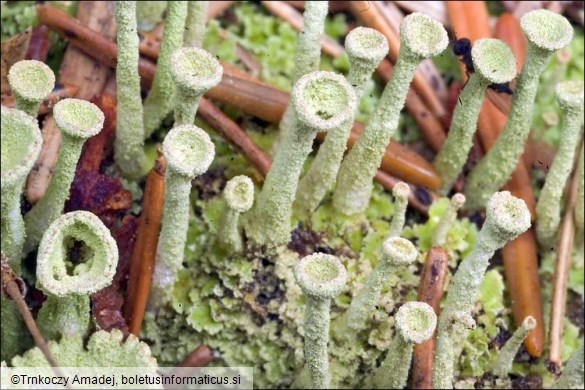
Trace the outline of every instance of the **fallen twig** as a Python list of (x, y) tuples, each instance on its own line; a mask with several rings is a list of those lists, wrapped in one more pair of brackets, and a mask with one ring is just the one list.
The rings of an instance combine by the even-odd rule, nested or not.
[(205, 367), (214, 360), (215, 356), (213, 351), (207, 346), (203, 344), (199, 346), (193, 351), (180, 363), (179, 363), (177, 367)]
[[(578, 169), (574, 169), (573, 176), (569, 186), (567, 200), (565, 206), (564, 215), (560, 229), (557, 248), (556, 249), (556, 264), (553, 282), (553, 293), (551, 305), (550, 323), (549, 330), (549, 369), (557, 374), (562, 366), (562, 337), (566, 306), (567, 292), (567, 285), (571, 260), (575, 231), (575, 225), (573, 216), (574, 210), (577, 200), (579, 177)], [(578, 155), (576, 161), (580, 160)]]
[[(440, 301), (443, 295), (443, 290), (446, 276), (448, 272), (448, 252), (444, 249), (440, 247), (433, 247), (428, 252), (422, 270), (417, 299), (430, 305), (438, 317), (440, 313)], [(425, 342), (415, 345), (413, 353), (412, 382), (412, 388), (419, 389), (428, 389), (432, 388), (432, 374), (435, 345), (435, 336)]]
[(164, 159), (160, 153), (156, 160), (155, 165), (147, 177), (137, 235), (131, 261), (128, 285), (127, 299), (124, 308), (124, 314), (129, 325), (129, 333), (139, 336), (148, 300), (154, 267), (164, 199), (164, 179), (166, 164)]

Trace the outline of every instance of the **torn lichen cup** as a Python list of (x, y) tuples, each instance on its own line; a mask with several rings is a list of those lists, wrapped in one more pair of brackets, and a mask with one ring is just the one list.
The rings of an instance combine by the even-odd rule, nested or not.
[(36, 119), (39, 107), (42, 102), (52, 90), (55, 84), (55, 76), (52, 70), (44, 63), (36, 60), (23, 60), (13, 64), (8, 73), (8, 81), (15, 98), (15, 104), (16, 108), (25, 112)]
[(223, 74), (223, 68), (217, 59), (207, 51), (194, 47), (184, 47), (174, 52), (171, 57), (170, 64), (171, 77), (177, 88), (175, 107), (175, 126), (187, 124), (192, 125), (195, 119), (195, 115), (201, 98), (205, 92), (214, 87), (220, 82)]
[(345, 286), (347, 279), (347, 273), (344, 266), (337, 257), (328, 254), (316, 253), (305, 257), (298, 262), (294, 269), (295, 278), (305, 297), (306, 303), (304, 327), (305, 348), (304, 346), (305, 364), (310, 374), (311, 382), (311, 388), (318, 389), (325, 389), (329, 387), (330, 379), (328, 351), (330, 312), (330, 305), (331, 299), (338, 295)]
[(174, 128), (166, 135), (162, 147), (162, 152), (167, 164), (165, 176), (164, 202), (162, 219), (152, 283), (151, 301), (157, 304), (162, 303), (168, 295), (170, 289), (176, 281), (177, 273), (182, 265), (189, 221), (190, 207), (189, 197), (191, 189), (191, 181), (200, 175), (207, 171), (215, 155), (215, 148), (209, 137), (205, 131), (193, 125), (183, 125)]
[(404, 267), (414, 262), (418, 256), (418, 252), (411, 242), (401, 237), (390, 237), (383, 242), (382, 249), (382, 254), (378, 265), (370, 274), (364, 286), (352, 300), (351, 304), (347, 311), (337, 321), (335, 327), (336, 335), (342, 339), (347, 339), (355, 336), (356, 332), (363, 330), (366, 327), (367, 321), (378, 303), (383, 284), (387, 281), (390, 274), (398, 267)]
[(532, 316), (527, 316), (523, 321), (520, 327), (516, 329), (516, 330), (510, 339), (506, 343), (499, 352), (496, 360), (493, 365), (493, 373), (499, 377), (506, 377), (511, 372), (514, 359), (517, 354), (520, 347), (530, 332), (532, 330), (536, 328), (537, 322)]
[(117, 100), (116, 123), (116, 133), (114, 145), (114, 160), (124, 175), (129, 178), (139, 179), (145, 172), (144, 133), (143, 114), (140, 81), (138, 70), (139, 58), (139, 39), (137, 33), (136, 7), (138, 2), (132, 1), (115, 1), (116, 27), (116, 38), (118, 49), (118, 55), (116, 69), (116, 94)]
[(218, 240), (220, 245), (223, 249), (232, 253), (239, 253), (243, 250), (242, 238), (238, 228), (238, 223), (240, 214), (246, 212), (252, 207), (254, 199), (254, 186), (252, 181), (248, 176), (241, 175), (235, 177), (228, 181), (224, 190), (223, 195), (226, 206), (221, 217), (218, 229)]
[(364, 211), (369, 203), (373, 185), (373, 179), (381, 162), (386, 146), (397, 128), (401, 110), (404, 104), (410, 83), (419, 64), (423, 60), (439, 54), (447, 47), (448, 41), (447, 33), (441, 24), (425, 15), (420, 13), (412, 13), (403, 19), (400, 30), (400, 50), (392, 78), (385, 88), (376, 108), (358, 141), (353, 147), (342, 162), (337, 179), (337, 183), (333, 198), (333, 204), (336, 211), (348, 215), (358, 214)]
[[(347, 144), (353, 122), (353, 116), (340, 126), (329, 132), (326, 137), (308, 171), (299, 182), (296, 197), (296, 210), (305, 218), (317, 208), (327, 193), (334, 185)], [(347, 80), (353, 87), (356, 94), (356, 100), (359, 101), (373, 72), (381, 60), (388, 52), (388, 43), (386, 37), (376, 30), (363, 27), (357, 27), (350, 32), (346, 38), (345, 47), (349, 58), (350, 68)]]
[(108, 286), (114, 277), (118, 261), (118, 251), (116, 243), (108, 229), (95, 214), (85, 211), (74, 211), (61, 216), (49, 226), (40, 243), (37, 258), (37, 283), (48, 297), (38, 313), (37, 322), (42, 333), (48, 339), (55, 339), (62, 335), (76, 335), (84, 337), (89, 329), (90, 321), (90, 295)]
[(84, 142), (101, 131), (105, 119), (102, 111), (93, 103), (83, 100), (69, 98), (61, 100), (54, 106), (53, 115), (56, 124), (61, 134), (61, 143), (58, 159), (49, 185), (43, 197), (33, 207), (25, 217), (25, 222), (27, 237), (25, 245), (25, 253), (32, 251), (40, 241), (48, 226), (61, 215), (65, 203), (69, 196), (70, 186), (74, 178), (76, 166), (80, 156)]
[(502, 41), (495, 39), (480, 39), (473, 46), (471, 53), (474, 68), (459, 97), (459, 103), (456, 107), (453, 115), (447, 139), (433, 162), (434, 166), (442, 181), (441, 194), (447, 194), (460, 174), (467, 159), (469, 151), (473, 144), (472, 140), (477, 126), (477, 119), (483, 102), (486, 89), (492, 84), (502, 84), (510, 81), (516, 77), (516, 60), (510, 48)]
[(428, 340), (433, 336), (437, 322), (437, 318), (431, 306), (423, 302), (407, 302), (399, 308), (395, 316), (396, 328), (397, 333), (394, 338), (384, 361), (382, 364), (375, 372), (372, 379), (373, 388), (390, 389), (400, 389), (405, 387), (410, 369), (414, 345), (423, 343)]
[(560, 221), (562, 198), (566, 183), (570, 175), (575, 158), (576, 149), (581, 137), (584, 111), (584, 80), (562, 82), (557, 85), (556, 90), (557, 99), (564, 117), (559, 146), (553, 162), (547, 174), (545, 183), (540, 194), (536, 207), (536, 231), (539, 244), (545, 248), (549, 248), (555, 244)]
[(42, 136), (37, 121), (22, 111), (1, 106), (1, 154), (1, 181), (1, 251), (8, 257), (9, 263), (15, 273), (20, 274), (22, 252), (25, 239), (25, 230), (24, 223), (21, 213), (21, 201), (22, 189), (28, 175), (40, 153), (42, 145)]
[(462, 336), (452, 332), (451, 320), (454, 313), (471, 313), (474, 308), (480, 285), (483, 279), (490, 260), (496, 250), (500, 249), (509, 241), (513, 240), (528, 229), (531, 224), (531, 216), (524, 201), (511, 195), (508, 191), (493, 193), (486, 210), (486, 218), (472, 251), (461, 262), (450, 285), (444, 308), (440, 315), (433, 378), (433, 386), (440, 388), (452, 388), (454, 357), (452, 349), (453, 341)]
[(521, 27), (527, 39), (527, 55), (513, 95), (513, 99), (507, 121), (502, 132), (493, 146), (468, 176), (466, 186), (466, 208), (470, 210), (477, 210), (484, 207), (492, 194), (504, 185), (514, 170), (520, 157), (524, 150), (524, 145), (530, 129), (533, 116), (534, 103), (540, 77), (554, 52), (566, 46), (571, 41), (573, 34), (573, 28), (566, 18), (552, 11), (542, 9), (526, 13), (521, 20)]
[(330, 72), (313, 72), (301, 78), (295, 85), (292, 92), (292, 101), (296, 119), (294, 128), (285, 133), (282, 145), (271, 166), (258, 199), (254, 219), (249, 226), (249, 235), (257, 245), (280, 246), (290, 241), (292, 206), (303, 164), (311, 150), (314, 139), (318, 131), (328, 131), (337, 127), (352, 117), (356, 104), (356, 98), (352, 88), (343, 76)]

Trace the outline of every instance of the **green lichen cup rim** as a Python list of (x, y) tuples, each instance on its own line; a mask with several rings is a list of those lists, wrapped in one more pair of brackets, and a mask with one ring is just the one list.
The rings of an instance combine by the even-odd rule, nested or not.
[(365, 61), (371, 62), (377, 64), (389, 53), (389, 46), (387, 38), (377, 30), (365, 27), (357, 27), (350, 31), (345, 40), (345, 48), (349, 57), (353, 57)]
[(497, 39), (479, 39), (473, 46), (471, 52), (472, 59), (475, 71), (490, 82), (499, 84), (508, 82), (515, 78), (517, 73), (516, 60), (512, 51), (505, 43)]
[(35, 60), (22, 60), (14, 64), (10, 69), (8, 75), (8, 81), (13, 92), (25, 100), (32, 102), (42, 102), (52, 90), (55, 84), (55, 76), (53, 72), (45, 63)]
[(103, 112), (94, 104), (89, 101), (71, 98), (60, 100), (53, 108), (53, 116), (59, 130), (74, 138), (87, 139), (98, 134), (103, 127), (105, 118)]
[[(117, 245), (109, 230), (96, 215), (87, 211), (74, 211), (61, 216), (52, 223), (44, 234), (39, 246), (37, 266), (37, 281), (45, 291), (57, 296), (64, 296), (72, 294), (82, 295), (91, 293), (101, 290), (110, 284), (115, 273), (118, 261), (118, 250)], [(76, 241), (84, 244), (85, 248), (86, 262), (75, 265), (72, 271), (68, 272), (66, 263), (69, 259), (67, 252), (68, 240), (70, 244)]]
[(583, 110), (584, 100), (584, 84), (583, 80), (571, 80), (558, 83), (556, 87), (556, 95), (560, 105), (568, 109), (579, 110)]
[(32, 168), (40, 153), (42, 146), (42, 135), (36, 120), (20, 110), (9, 108), (2, 106), (1, 109), (1, 154), (1, 178), (0, 182), (2, 187), (13, 185), (26, 177)]
[(338, 258), (332, 255), (320, 253), (315, 253), (301, 259), (296, 265), (294, 271), (297, 282), (305, 294), (311, 296), (326, 299), (330, 299), (334, 297), (345, 287), (347, 280), (347, 273), (345, 268)]
[(224, 197), (228, 206), (229, 207), (241, 213), (248, 211), (252, 207), (254, 199), (254, 186), (252, 180), (248, 177), (244, 175), (240, 175), (235, 177), (228, 181), (224, 190)]
[(165, 137), (162, 146), (162, 152), (170, 169), (174, 172), (185, 177), (194, 178), (203, 173), (208, 169), (213, 160), (215, 153), (215, 148), (208, 135), (205, 131), (194, 125), (183, 125), (172, 128)]
[(351, 118), (356, 107), (357, 101), (353, 88), (342, 75), (331, 72), (323, 71), (319, 71), (309, 73), (298, 80), (294, 86), (292, 93), (293, 104), (299, 120), (306, 125), (318, 131), (327, 131), (337, 127), (347, 120)]
[(221, 81), (223, 73), (223, 69), (219, 61), (208, 52), (202, 49), (194, 47), (185, 47), (175, 51), (172, 55), (170, 61), (170, 69), (173, 80), (182, 90), (190, 92), (194, 94), (201, 94), (214, 87)]
[(523, 200), (513, 196), (509, 191), (501, 191), (493, 194), (488, 203), (486, 209), (486, 219), (490, 218), (499, 231), (510, 237), (507, 240), (511, 239), (524, 232), (531, 226), (531, 216), (526, 204)]
[(527, 13), (521, 18), (520, 25), (527, 39), (538, 47), (548, 51), (554, 51), (562, 48), (569, 44), (573, 35), (573, 28), (566, 18), (554, 12), (543, 9), (539, 9)]
[(401, 40), (407, 47), (410, 52), (422, 58), (429, 58), (437, 55), (444, 51), (448, 45), (449, 40), (447, 32), (441, 23), (424, 14), (418, 12), (414, 12), (405, 17), (401, 23), (400, 32)]
[(410, 343), (419, 344), (428, 340), (433, 336), (437, 323), (437, 317), (432, 307), (426, 303), (422, 302), (407, 302), (398, 309), (395, 318), (396, 326), (399, 331), (406, 341)]
[(408, 240), (401, 237), (392, 237), (384, 240), (382, 247), (382, 255), (389, 264), (398, 265), (405, 265), (413, 263), (418, 256), (418, 252), (413, 244)]

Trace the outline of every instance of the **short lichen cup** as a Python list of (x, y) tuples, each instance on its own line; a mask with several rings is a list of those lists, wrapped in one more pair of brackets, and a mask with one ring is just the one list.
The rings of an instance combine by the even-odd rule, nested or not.
[(162, 303), (167, 299), (169, 290), (176, 280), (177, 274), (182, 265), (189, 221), (190, 207), (189, 197), (191, 189), (191, 181), (206, 171), (212, 162), (215, 155), (215, 148), (209, 137), (205, 131), (193, 125), (184, 125), (173, 128), (166, 136), (162, 146), (162, 152), (167, 164), (165, 175), (164, 206), (153, 277), (153, 290), (151, 294), (151, 301), (156, 305)]
[(525, 142), (530, 130), (533, 116), (535, 99), (540, 77), (544, 71), (553, 53), (569, 44), (573, 35), (573, 28), (566, 18), (552, 11), (541, 9), (526, 13), (521, 20), (521, 27), (527, 40), (526, 58), (516, 85), (507, 121), (502, 132), (493, 146), (467, 177), (466, 190), (465, 194), (467, 198), (466, 208), (473, 211), (478, 210), (484, 207), (493, 193), (503, 187), (513, 172), (524, 149)]
[(58, 159), (49, 185), (44, 196), (40, 200), (25, 217), (27, 237), (25, 245), (25, 253), (29, 253), (37, 245), (48, 226), (61, 215), (65, 202), (69, 196), (70, 186), (73, 180), (77, 163), (81, 154), (84, 142), (101, 131), (105, 119), (102, 111), (93, 103), (83, 100), (69, 98), (60, 101), (54, 106), (53, 115), (55, 122), (61, 133), (61, 143)]
[(240, 214), (246, 212), (252, 207), (254, 199), (254, 186), (252, 181), (248, 176), (241, 175), (235, 177), (228, 181), (224, 190), (223, 195), (225, 203), (225, 208), (219, 223), (218, 232), (218, 238), (220, 246), (225, 250), (234, 253), (238, 253), (242, 251), (243, 247), (242, 239), (238, 227), (238, 223)]
[(385, 88), (375, 110), (358, 141), (353, 147), (342, 162), (337, 179), (336, 187), (333, 197), (333, 204), (336, 211), (348, 215), (354, 215), (364, 212), (369, 203), (373, 187), (373, 179), (381, 162), (386, 147), (398, 126), (401, 110), (404, 104), (410, 83), (419, 64), (423, 60), (440, 54), (448, 45), (448, 38), (446, 30), (440, 23), (423, 14), (415, 12), (404, 18), (400, 28), (400, 50), (393, 72), (392, 78)]
[(449, 192), (464, 166), (473, 143), (472, 141), (477, 125), (477, 120), (486, 89), (492, 84), (502, 84), (510, 81), (516, 77), (516, 60), (510, 48), (502, 41), (495, 39), (480, 39), (474, 45), (471, 51), (471, 55), (475, 72), (472, 73), (459, 97), (459, 103), (455, 109), (446, 141), (439, 152), (433, 163), (442, 180), (441, 194), (445, 194)]
[(53, 72), (47, 65), (42, 62), (34, 60), (24, 60), (16, 63), (11, 67), (8, 73), (8, 80), (12, 91), (15, 97), (15, 107), (36, 118), (40, 104), (52, 90), (55, 84), (55, 76)]
[(354, 337), (356, 333), (366, 328), (367, 322), (370, 316), (378, 303), (383, 285), (387, 281), (390, 274), (399, 267), (404, 267), (414, 262), (418, 256), (418, 252), (411, 242), (401, 237), (390, 237), (383, 242), (382, 247), (382, 254), (378, 265), (369, 275), (364, 287), (357, 294), (353, 299), (350, 306), (343, 316), (338, 319), (334, 327), (336, 336), (341, 339), (350, 339)]
[(10, 265), (16, 274), (20, 274), (20, 265), (25, 236), (24, 222), (21, 213), (20, 203), (23, 185), (41, 150), (42, 144), (42, 136), (37, 121), (20, 110), (8, 108), (1, 106), (1, 154), (1, 181), (1, 250), (8, 257)]
[(584, 84), (583, 80), (560, 82), (556, 88), (556, 95), (564, 117), (562, 126), (560, 144), (551, 167), (547, 174), (545, 183), (538, 200), (536, 207), (537, 220), (536, 225), (537, 238), (541, 247), (546, 248), (554, 247), (560, 222), (561, 204), (564, 189), (574, 162), (577, 145), (581, 137), (584, 111)]
[(329, 387), (330, 379), (327, 343), (329, 339), (330, 306), (331, 299), (338, 295), (345, 286), (347, 279), (347, 273), (344, 266), (337, 257), (328, 254), (316, 253), (305, 257), (296, 264), (294, 271), (296, 280), (306, 298), (306, 304), (304, 326), (305, 345), (304, 349), (305, 363), (311, 378), (311, 388), (318, 389), (325, 389)]
[(329, 131), (339, 126), (352, 116), (356, 106), (356, 98), (353, 89), (343, 76), (330, 72), (314, 72), (300, 78), (292, 90), (292, 101), (295, 117), (295, 124), (291, 131), (285, 132), (283, 141), (268, 173), (257, 202), (254, 219), (250, 224), (248, 231), (249, 235), (257, 245), (278, 246), (286, 244), (290, 240), (292, 208), (303, 164), (311, 150), (314, 139), (318, 131)]
[(85, 211), (75, 211), (63, 215), (53, 222), (44, 234), (39, 247), (37, 259), (37, 283), (47, 297), (38, 314), (37, 321), (42, 334), (48, 339), (55, 339), (60, 335), (75, 335), (84, 337), (89, 329), (90, 321), (90, 295), (108, 286), (111, 282), (116, 271), (118, 260), (118, 251), (116, 243), (108, 229), (95, 214)]
[(223, 74), (223, 68), (217, 59), (207, 51), (194, 47), (184, 47), (174, 52), (170, 60), (170, 66), (171, 76), (177, 88), (175, 108), (175, 126), (186, 124), (193, 124), (200, 99), (205, 92), (214, 87), (220, 82)]
[(373, 379), (373, 386), (376, 388), (391, 389), (400, 389), (405, 387), (407, 380), (412, 358), (413, 349), (415, 344), (420, 344), (428, 340), (433, 336), (437, 322), (437, 318), (431, 306), (423, 302), (407, 302), (399, 308), (395, 316), (396, 330), (397, 332), (384, 361), (374, 374)]

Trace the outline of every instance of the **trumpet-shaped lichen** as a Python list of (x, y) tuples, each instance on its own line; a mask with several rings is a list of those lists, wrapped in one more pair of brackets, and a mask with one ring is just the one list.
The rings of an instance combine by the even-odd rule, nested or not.
[(445, 306), (440, 316), (439, 327), (433, 374), (433, 386), (441, 388), (451, 388), (453, 379), (454, 354), (452, 350), (452, 339), (459, 337), (453, 328), (452, 322), (453, 314), (470, 315), (476, 300), (478, 292), (490, 259), (495, 251), (505, 245), (507, 241), (514, 239), (530, 227), (530, 214), (523, 200), (513, 197), (508, 191), (495, 193), (491, 198), (486, 211), (486, 219), (472, 251), (461, 263), (450, 285)]
[(164, 206), (153, 277), (153, 290), (151, 294), (151, 301), (160, 304), (166, 301), (169, 295), (168, 288), (175, 283), (178, 271), (182, 265), (189, 218), (189, 196), (191, 189), (191, 181), (206, 171), (213, 160), (215, 153), (215, 148), (205, 131), (193, 125), (184, 125), (173, 128), (166, 136), (163, 142), (162, 151), (167, 163), (165, 175)]
[(116, 70), (116, 94), (117, 100), (116, 123), (116, 136), (114, 146), (114, 159), (124, 175), (133, 178), (138, 178), (144, 174), (145, 167), (143, 114), (140, 90), (140, 77), (138, 73), (139, 53), (139, 39), (137, 34), (136, 1), (115, 1), (118, 55)]
[(471, 51), (471, 56), (473, 63), (474, 71), (469, 77), (458, 99), (459, 103), (454, 111), (447, 139), (433, 162), (435, 168), (441, 177), (442, 183), (440, 193), (447, 194), (461, 172), (473, 143), (472, 141), (477, 125), (477, 120), (487, 87), (492, 84), (500, 84), (510, 82), (516, 75), (516, 63), (514, 55), (508, 46), (501, 41), (494, 39), (480, 39), (474, 45)]
[(235, 177), (228, 182), (224, 191), (223, 195), (225, 202), (225, 208), (219, 225), (218, 238), (220, 244), (224, 250), (233, 253), (238, 253), (242, 251), (243, 247), (241, 234), (238, 228), (238, 223), (240, 214), (246, 212), (252, 207), (254, 199), (254, 187), (250, 178), (244, 175)]
[(575, 158), (576, 148), (580, 139), (583, 121), (584, 105), (584, 85), (582, 80), (578, 81), (568, 81), (558, 84), (556, 94), (564, 116), (563, 121), (561, 142), (552, 165), (548, 171), (545, 183), (536, 206), (537, 219), (536, 230), (538, 240), (542, 247), (550, 247), (554, 245), (560, 221), (561, 205), (561, 200), (566, 182), (569, 177)]
[(2, 105), (1, 110), (1, 167), (1, 178), (0, 182), (1, 188), (1, 250), (8, 258), (9, 263), (16, 274), (20, 275), (22, 251), (25, 240), (25, 229), (20, 207), (22, 190), (27, 176), (40, 153), (42, 145), (42, 136), (36, 120), (19, 110), (7, 108)]
[[(317, 208), (327, 192), (334, 184), (345, 151), (353, 120), (353, 116), (340, 126), (329, 132), (326, 137), (308, 171), (299, 183), (296, 196), (296, 206), (300, 214), (306, 216)], [(349, 83), (354, 87), (356, 98), (359, 101), (365, 89), (366, 85), (377, 65), (388, 52), (388, 46), (387, 39), (376, 30), (364, 28), (356, 28), (349, 33), (346, 39), (346, 50), (348, 54), (350, 63), (350, 70), (347, 78)]]
[(406, 211), (408, 204), (408, 198), (410, 195), (410, 188), (407, 183), (402, 182), (398, 182), (395, 186), (392, 191), (394, 198), (394, 203), (395, 209), (389, 229), (388, 237), (395, 237), (400, 236), (404, 228), (405, 221), (406, 217)]
[(12, 91), (15, 97), (15, 106), (29, 115), (36, 118), (39, 107), (41, 103), (53, 89), (55, 82), (55, 76), (53, 72), (47, 65), (42, 62), (34, 60), (24, 60), (16, 63), (11, 67), (8, 73), (8, 80)]
[(535, 10), (524, 15), (521, 20), (521, 27), (527, 39), (527, 55), (515, 90), (512, 104), (505, 127), (496, 142), (486, 155), (472, 171), (467, 179), (466, 188), (466, 209), (477, 210), (485, 206), (490, 196), (504, 185), (517, 165), (518, 160), (524, 149), (525, 141), (530, 129), (535, 97), (537, 90), (540, 76), (555, 51), (564, 47), (570, 42), (573, 35), (573, 29), (570, 23), (563, 16), (547, 10)]
[(194, 47), (186, 47), (175, 51), (171, 57), (170, 62), (170, 68), (171, 76), (177, 88), (175, 107), (175, 126), (186, 125), (192, 125), (194, 122), (200, 99), (205, 92), (214, 87), (220, 82), (223, 74), (223, 69), (219, 62), (209, 53), (205, 50)]
[(90, 325), (90, 295), (109, 285), (115, 273), (118, 260), (118, 251), (116, 243), (107, 228), (96, 215), (86, 211), (75, 211), (63, 215), (51, 224), (43, 236), (39, 248), (37, 260), (37, 282), (48, 297), (39, 311), (37, 320), (43, 335), (49, 339), (55, 339), (60, 335), (74, 335), (85, 337)]
[(334, 207), (338, 212), (349, 215), (361, 213), (366, 209), (372, 193), (373, 181), (376, 171), (379, 166), (386, 147), (397, 127), (401, 110), (404, 104), (410, 83), (421, 60), (440, 54), (445, 49), (448, 43), (447, 33), (441, 24), (425, 15), (418, 13), (413, 13), (403, 19), (400, 30), (400, 50), (391, 81), (387, 84), (375, 110), (359, 139), (342, 162), (337, 179), (337, 184), (333, 198)]
[(69, 196), (70, 185), (73, 180), (77, 163), (81, 154), (83, 144), (88, 139), (101, 131), (104, 121), (104, 115), (100, 109), (92, 103), (77, 99), (65, 99), (60, 101), (54, 106), (53, 113), (55, 122), (61, 133), (61, 143), (58, 160), (53, 172), (53, 176), (44, 196), (33, 207), (25, 217), (25, 223), (27, 236), (25, 244), (25, 253), (32, 251), (40, 241), (43, 234), (52, 222), (60, 216), (65, 203)]
[(313, 72), (303, 77), (296, 83), (292, 93), (292, 99), (295, 117), (295, 126), (289, 131), (285, 131), (282, 145), (271, 166), (256, 205), (254, 219), (249, 226), (248, 233), (256, 244), (274, 246), (286, 244), (290, 239), (292, 207), (303, 163), (310, 152), (317, 131), (328, 131), (339, 126), (352, 116), (356, 105), (355, 95), (351, 87), (342, 76), (329, 72)]

